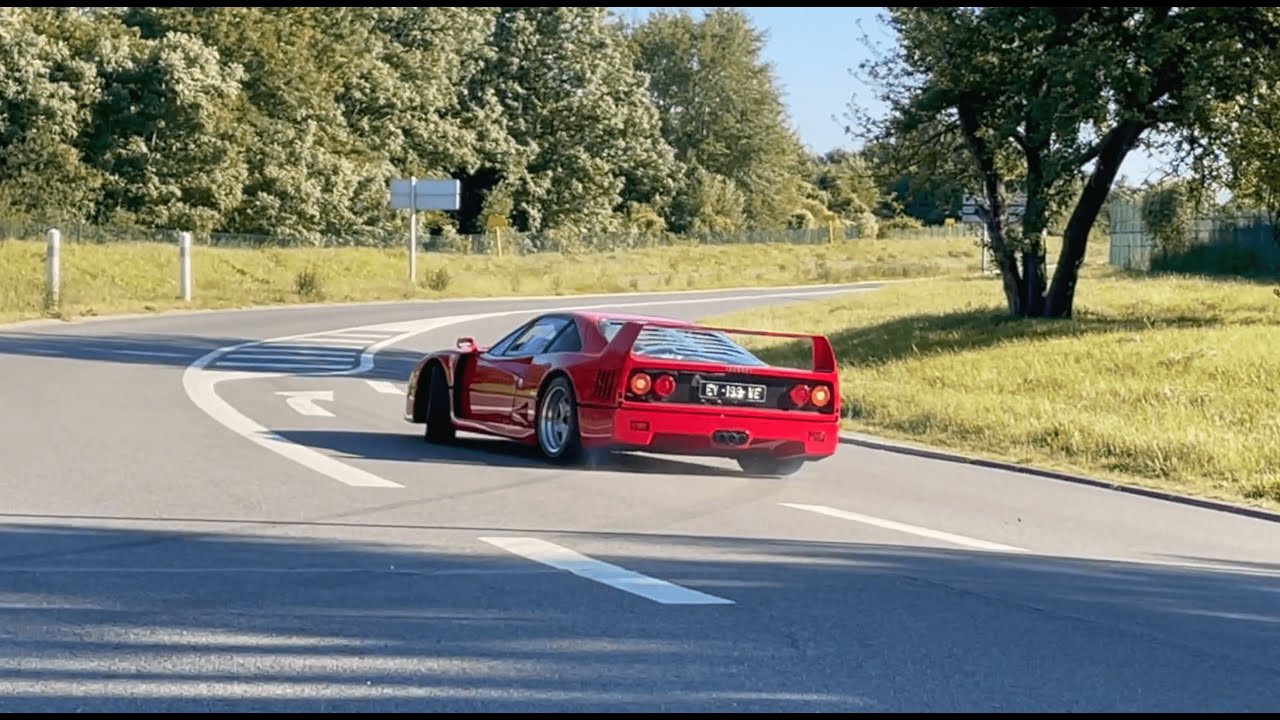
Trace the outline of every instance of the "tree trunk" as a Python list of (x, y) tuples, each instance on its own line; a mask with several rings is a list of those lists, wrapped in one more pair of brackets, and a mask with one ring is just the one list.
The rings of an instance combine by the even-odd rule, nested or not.
[(1024, 296), (1021, 317), (1039, 317), (1044, 314), (1046, 277), (1044, 256), (1042, 252), (1023, 252), (1023, 274)]
[(1037, 317), (1043, 314), (1046, 278), (1044, 237), (1048, 222), (1046, 216), (1047, 206), (1046, 193), (1048, 184), (1045, 177), (1042, 148), (1038, 143), (1038, 127), (1028, 122), (1027, 139), (1023, 144), (1027, 167), (1027, 200), (1022, 220), (1020, 241), (1022, 258), (1023, 292), (1022, 317)]
[(1052, 282), (1041, 313), (1044, 318), (1072, 318), (1075, 294), (1079, 273), (1087, 250), (1088, 236), (1125, 158), (1145, 128), (1141, 123), (1123, 122), (1108, 133), (1098, 156), (1095, 169), (1074, 209), (1064, 232), (1062, 248)]
[(963, 136), (978, 166), (988, 207), (986, 211), (979, 210), (980, 216), (986, 226), (994, 259), (1000, 271), (1007, 303), (1011, 314), (1022, 315), (1023, 306), (1023, 288), (1014, 253), (1007, 245), (1004, 229), (1005, 207), (1003, 195), (1003, 183), (995, 163), (995, 156), (990, 147), (980, 135), (978, 119), (972, 107), (965, 103), (959, 103), (956, 107)]
[(1014, 315), (1022, 315), (1024, 304), (1023, 283), (1017, 266), (1016, 257), (1006, 244), (1004, 235), (1003, 224), (996, 215), (996, 221), (985, 220), (991, 240), (994, 259), (1001, 274), (1003, 288), (1009, 312)]

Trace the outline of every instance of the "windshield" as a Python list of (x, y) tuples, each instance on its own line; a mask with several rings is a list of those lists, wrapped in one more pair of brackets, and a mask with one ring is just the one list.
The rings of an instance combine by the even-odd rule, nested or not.
[[(654, 358), (701, 362), (711, 362), (737, 365), (765, 367), (766, 363), (755, 356), (723, 333), (689, 328), (649, 326), (642, 329), (632, 349), (633, 354)], [(609, 320), (601, 322), (601, 329), (607, 340), (611, 341), (623, 325), (624, 321)]]

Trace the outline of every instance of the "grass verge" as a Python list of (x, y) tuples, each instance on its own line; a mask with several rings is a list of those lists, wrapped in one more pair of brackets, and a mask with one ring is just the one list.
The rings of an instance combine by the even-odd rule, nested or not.
[(489, 297), (725, 288), (739, 286), (778, 286), (975, 273), (980, 267), (980, 253), (972, 239), (918, 239), (852, 240), (830, 245), (805, 246), (784, 244), (700, 245), (567, 255), (496, 256), (425, 253), (418, 255), (418, 287), (409, 287), (405, 251), (364, 248), (194, 248), (193, 253), (193, 301), (186, 304), (179, 296), (178, 248), (154, 243), (63, 244), (60, 307), (46, 312), (44, 243), (25, 241), (0, 241), (0, 323), (47, 316), (68, 317), (154, 311), (176, 308), (224, 308), (311, 302), (347, 302), (454, 297)]
[[(1121, 482), (1280, 510), (1280, 349), (1280, 301), (1269, 286), (1251, 282), (1161, 276), (1135, 277), (1089, 268), (1080, 281), (1075, 319), (1064, 321), (1019, 321), (1005, 316), (998, 279), (955, 279), (890, 286), (867, 293), (707, 319), (720, 325), (828, 333), (842, 362), (842, 395), (849, 429), (986, 457), (1076, 472)], [(766, 339), (753, 344), (768, 362), (808, 363), (808, 348)]]

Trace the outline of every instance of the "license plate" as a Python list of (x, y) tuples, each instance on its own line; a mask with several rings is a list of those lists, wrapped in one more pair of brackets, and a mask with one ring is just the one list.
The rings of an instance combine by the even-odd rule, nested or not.
[(762, 385), (733, 383), (713, 381), (714, 382), (703, 382), (700, 386), (699, 396), (703, 399), (732, 401), (734, 402), (763, 403), (766, 399), (766, 386)]

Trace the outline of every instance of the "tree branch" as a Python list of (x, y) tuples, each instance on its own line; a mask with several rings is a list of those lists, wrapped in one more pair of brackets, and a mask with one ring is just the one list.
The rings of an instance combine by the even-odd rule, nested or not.
[(927, 156), (937, 150), (937, 143), (945, 137), (959, 129), (959, 121), (952, 120), (945, 123), (941, 128), (916, 142), (889, 142), (888, 146), (893, 152), (893, 166), (895, 170), (906, 173), (915, 172), (924, 162)]
[(1010, 134), (1011, 140), (1025, 153), (1030, 153), (1030, 148), (1026, 136), (1014, 129)]

